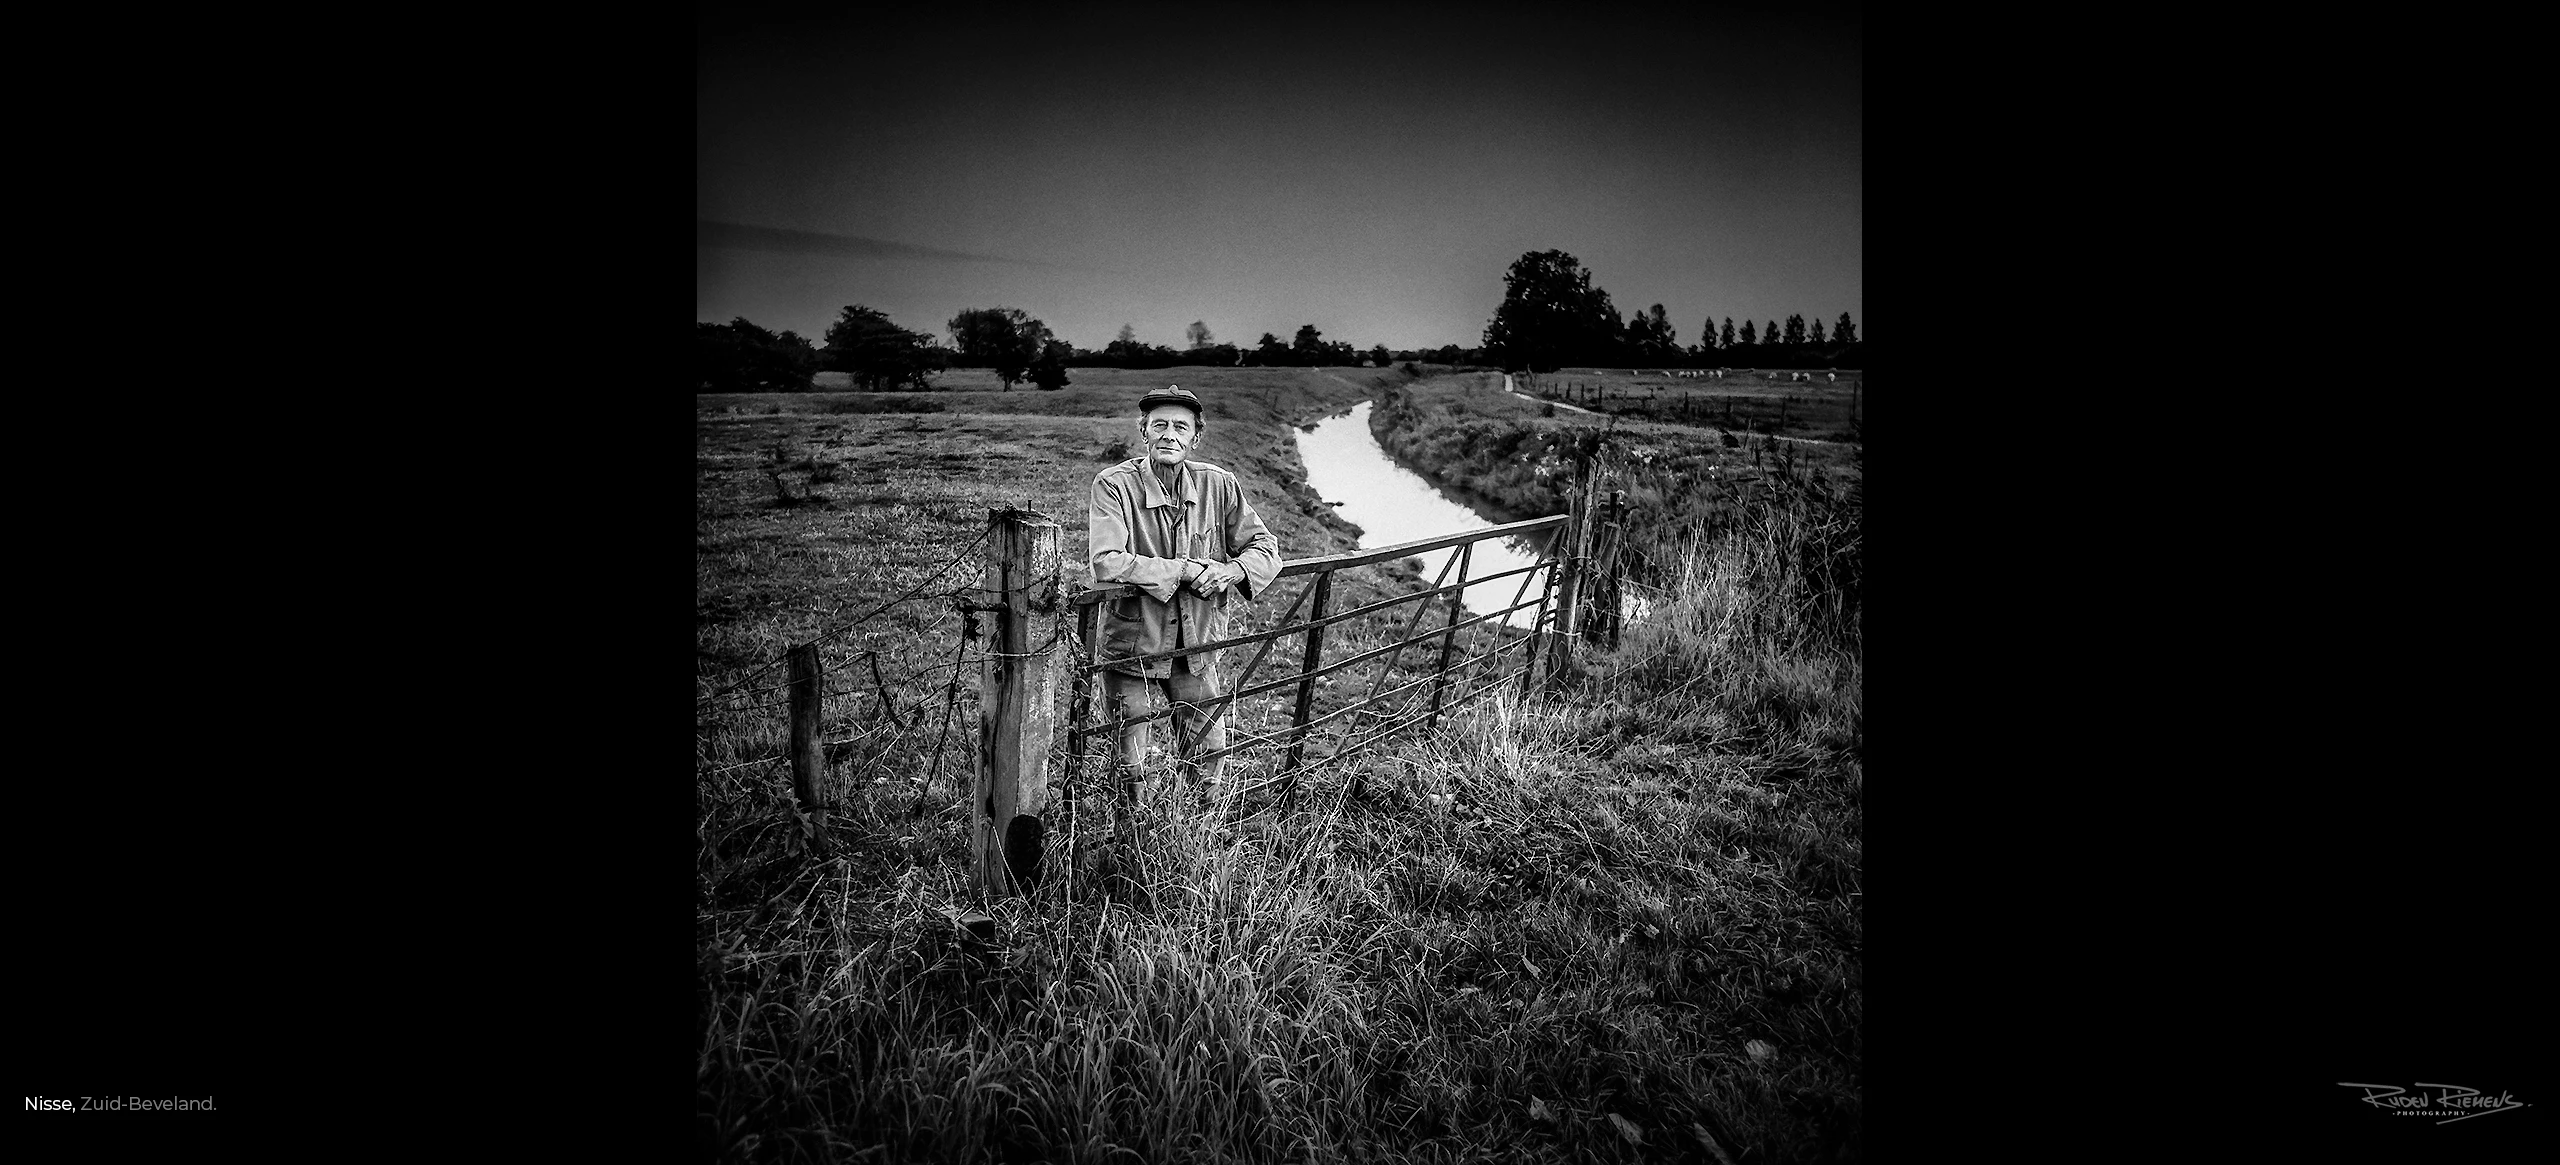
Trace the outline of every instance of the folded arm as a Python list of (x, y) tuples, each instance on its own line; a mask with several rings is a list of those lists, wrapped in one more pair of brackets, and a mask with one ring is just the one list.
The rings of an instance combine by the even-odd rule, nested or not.
[(1234, 566), (1242, 568), (1243, 576), (1237, 583), (1246, 599), (1253, 600), (1276, 578), (1283, 564), (1277, 541), (1239, 490), (1239, 496), (1226, 531), (1226, 543)]
[(1093, 487), (1089, 512), (1089, 563), (1095, 584), (1120, 583), (1135, 584), (1160, 601), (1171, 601), (1184, 581), (1198, 573), (1199, 565), (1180, 558), (1154, 557), (1133, 553), (1129, 527), (1130, 515), (1139, 511), (1138, 502), (1112, 483), (1098, 480)]

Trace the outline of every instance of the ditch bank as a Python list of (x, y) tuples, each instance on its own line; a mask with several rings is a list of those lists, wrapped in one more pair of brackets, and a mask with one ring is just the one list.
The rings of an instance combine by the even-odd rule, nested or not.
[(1379, 445), (1395, 461), (1493, 521), (1514, 521), (1566, 512), (1566, 490), (1584, 460), (1627, 494), (1627, 577), (1658, 590), (1672, 586), (1691, 544), (1742, 534), (1779, 545), (1826, 594), (1826, 601), (1854, 611), (1861, 595), (1862, 447), (1821, 447), (1621, 418), (1553, 416), (1477, 378), (1441, 378), (1380, 389), (1368, 420)]

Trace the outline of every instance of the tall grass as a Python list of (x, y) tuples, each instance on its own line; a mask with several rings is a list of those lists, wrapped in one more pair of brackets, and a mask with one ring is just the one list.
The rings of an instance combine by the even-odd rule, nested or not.
[(701, 1076), (708, 1122), (727, 1159), (818, 1160), (884, 1147), (889, 1159), (1191, 1160), (1550, 1159), (1702, 1152), (1701, 1132), (1738, 1159), (1811, 1160), (1855, 1153), (1858, 1109), (1857, 829), (1852, 794), (1776, 762), (1789, 751), (1728, 752), (1752, 717), (1700, 706), (1669, 714), (1631, 688), (1584, 703), (1525, 708), (1499, 697), (1452, 731), (1323, 782), (1300, 807), (1233, 822), (1178, 796), (1147, 809), (1132, 881), (1060, 877), (1029, 898), (996, 904), (997, 938), (979, 946), (945, 913), (977, 905), (954, 854), (925, 849), (900, 873), (860, 856), (800, 868), (711, 941)]
[[(853, 786), (833, 820), (830, 858), (792, 847), (788, 789), (749, 771), (705, 777), (698, 849), (698, 1106), (705, 1151), (721, 1160), (1287, 1161), (1652, 1159), (1815, 1162), (1860, 1156), (1862, 807), (1855, 491), (1759, 482), (1645, 527), (1647, 612), (1566, 691), (1522, 702), (1508, 689), (1426, 735), (1313, 774), (1292, 800), (1211, 803), (1179, 784), (1139, 809), (1135, 852), (1097, 862), (1112, 822), (1098, 766), (1062, 782), (1049, 876), (1029, 897), (983, 903), (969, 881), (961, 790), (889, 774)], [(1610, 463), (1640, 490), (1682, 488), (1639, 455)], [(957, 914), (984, 908), (996, 917), (991, 940), (955, 924)]]

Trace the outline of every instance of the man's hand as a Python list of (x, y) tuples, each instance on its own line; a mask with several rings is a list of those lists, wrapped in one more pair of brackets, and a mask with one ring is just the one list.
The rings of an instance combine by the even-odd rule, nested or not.
[(1176, 585), (1192, 583), (1201, 577), (1207, 564), (1200, 560), (1186, 558), (1181, 561)]
[(1204, 596), (1215, 596), (1244, 579), (1245, 573), (1239, 565), (1231, 562), (1201, 562), (1199, 576), (1191, 582), (1193, 589)]

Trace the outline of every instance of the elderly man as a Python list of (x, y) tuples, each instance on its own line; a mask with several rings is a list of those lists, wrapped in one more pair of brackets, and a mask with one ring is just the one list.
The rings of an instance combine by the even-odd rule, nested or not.
[[(1261, 594), (1282, 568), (1278, 544), (1247, 500), (1239, 481), (1227, 469), (1190, 459), (1204, 428), (1199, 397), (1175, 385), (1147, 393), (1139, 402), (1142, 455), (1097, 473), (1092, 486), (1089, 527), (1091, 576), (1096, 584), (1129, 583), (1136, 591), (1106, 601), (1101, 620), (1103, 661), (1140, 657), (1214, 641), (1227, 635), (1229, 594), (1250, 602)], [(1215, 668), (1219, 651), (1107, 668), (1103, 678), (1113, 715), (1136, 717), (1169, 707), (1177, 743), (1200, 737), (1199, 747), (1210, 752), (1225, 747), (1224, 708), (1204, 720), (1197, 707), (1222, 694)], [(1126, 728), (1121, 741), (1120, 776), (1126, 786), (1145, 781), (1144, 762), (1155, 721)], [(1215, 790), (1223, 759), (1210, 761), (1198, 775)]]

